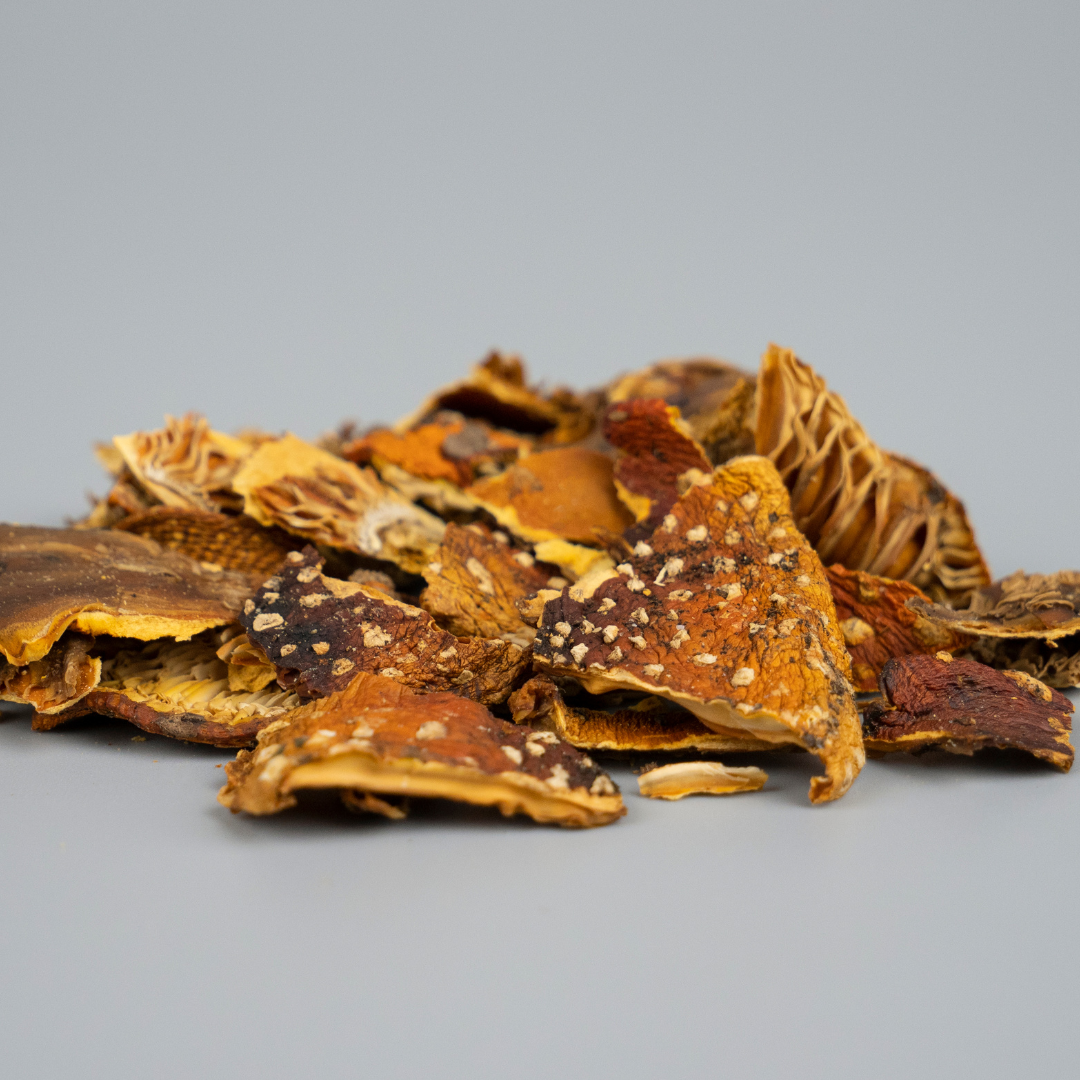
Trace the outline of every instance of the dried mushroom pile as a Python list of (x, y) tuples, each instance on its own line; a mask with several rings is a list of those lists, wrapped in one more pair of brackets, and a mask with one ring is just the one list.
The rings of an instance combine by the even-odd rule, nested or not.
[(844, 795), (870, 753), (1020, 749), (1068, 771), (1072, 705), (1058, 690), (1080, 684), (1080, 572), (1011, 576), (993, 583), (961, 504), (926, 469), (877, 446), (820, 377), (788, 351), (771, 346), (756, 376), (708, 359), (661, 363), (589, 393), (532, 388), (518, 359), (494, 355), (394, 427), (358, 432), (348, 425), (317, 443), (254, 431), (225, 436), (194, 415), (115, 439), (97, 451), (114, 484), (86, 518), (66, 530), (0, 525), (0, 699), (33, 706), (38, 731), (89, 713), (123, 718), (146, 731), (240, 750), (218, 799), (233, 810), (265, 815), (292, 806), (303, 788), (333, 788), (355, 811), (402, 818), (413, 798), (444, 797), (576, 827), (608, 824), (626, 813), (622, 797), (595, 757), (618, 753), (635, 761), (641, 794), (662, 799), (757, 790), (768, 778), (760, 768), (728, 763), (745, 751), (805, 750), (821, 759), (809, 799), (823, 803)]

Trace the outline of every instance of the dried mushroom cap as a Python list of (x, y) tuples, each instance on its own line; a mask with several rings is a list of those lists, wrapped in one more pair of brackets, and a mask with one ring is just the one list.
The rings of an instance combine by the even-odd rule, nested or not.
[(152, 539), (164, 547), (178, 551), (200, 562), (207, 562), (229, 570), (240, 570), (258, 574), (270, 574), (280, 565), (288, 551), (298, 549), (303, 543), (278, 528), (267, 528), (246, 515), (234, 515), (162, 506), (158, 506), (142, 512), (130, 514), (115, 524), (113, 528)]
[(466, 419), (450, 414), (440, 414), (431, 422), (404, 432), (377, 429), (351, 441), (342, 448), (342, 456), (358, 464), (372, 464), (381, 475), (388, 466), (394, 466), (412, 476), (428, 480), (442, 480), (464, 488), (481, 474), (497, 472), (531, 448), (531, 441), (499, 431), (480, 421)]
[(126, 649), (102, 662), (101, 682), (73, 707), (49, 716), (38, 716), (33, 724), (36, 730), (48, 730), (74, 717), (96, 714), (127, 720), (146, 732), (225, 747), (251, 745), (258, 731), (300, 705), (297, 695), (272, 684), (258, 691), (230, 689), (229, 666), (216, 655), (218, 640), (214, 634), (204, 634), (189, 642), (157, 641), (136, 649)]
[(878, 678), (885, 663), (892, 657), (915, 653), (953, 652), (971, 645), (971, 637), (929, 619), (905, 606), (909, 598), (928, 599), (918, 588), (907, 582), (899, 582), (858, 571), (850, 571), (838, 564), (826, 568), (841, 630), (852, 661), (853, 682), (857, 691), (874, 692), (878, 687)]
[(758, 790), (763, 787), (769, 776), (758, 767), (729, 767), (718, 761), (691, 761), (673, 763), (655, 768), (638, 775), (640, 795), (667, 800), (677, 800), (692, 794), (712, 794), (721, 795)]
[(232, 478), (251, 450), (249, 442), (211, 430), (204, 417), (188, 414), (179, 420), (166, 415), (164, 428), (150, 432), (138, 432), (114, 438), (114, 444), (138, 486), (165, 506), (208, 511), (240, 508), (240, 503), (231, 487)]
[(678, 498), (678, 477), (692, 469), (709, 472), (712, 467), (702, 448), (693, 438), (677, 407), (666, 405), (662, 398), (632, 400), (611, 406), (604, 417), (604, 434), (608, 442), (624, 453), (614, 465), (614, 479), (620, 496), (639, 522), (629, 533), (633, 539), (651, 534)]
[(917, 612), (939, 625), (980, 637), (1017, 638), (1035, 638), (1046, 641), (1054, 641), (1080, 632), (1080, 571), (1062, 571), (1049, 575), (1029, 574), (1020, 571), (974, 593), (967, 610), (956, 611), (919, 599), (912, 600), (910, 606)]
[(792, 521), (787, 493), (773, 465), (761, 457), (735, 459), (687, 491), (636, 556), (611, 572), (584, 579), (545, 604), (534, 648), (535, 667), (578, 679), (591, 693), (630, 688), (664, 696), (683, 705), (714, 730), (775, 743), (800, 745), (821, 757), (828, 775), (812, 779), (811, 801), (838, 799), (852, 783), (864, 760), (846, 653), (823, 566)]
[(991, 580), (962, 505), (922, 467), (878, 448), (851, 415), (843, 399), (828, 390), (824, 381), (790, 351), (771, 344), (763, 357), (757, 385), (756, 450), (774, 463), (791, 493), (794, 519), (824, 561), (898, 580), (910, 581), (934, 598), (958, 607), (971, 593)]
[(558, 389), (547, 395), (527, 384), (521, 358), (492, 352), (484, 361), (474, 366), (468, 377), (437, 392), (417, 412), (398, 423), (394, 430), (404, 432), (422, 423), (441, 411), (454, 411), (467, 418), (481, 420), (495, 427), (541, 437), (546, 442), (565, 444), (584, 439), (594, 427), (595, 403), (589, 396), (581, 397), (566, 389)]
[(873, 752), (916, 751), (934, 748), (967, 755), (987, 747), (1023, 750), (1068, 772), (1074, 756), (1069, 736), (1073, 706), (1063, 695), (1023, 672), (997, 671), (970, 659), (955, 659), (944, 653), (935, 656), (915, 655), (894, 658), (886, 664), (879, 683), (887, 704), (876, 702), (869, 707), (863, 724), (866, 747)]
[(641, 371), (622, 376), (607, 389), (607, 400), (612, 403), (659, 397), (670, 405), (678, 408), (693, 438), (702, 445), (713, 463), (720, 464), (732, 457), (754, 453), (754, 434), (753, 429), (755, 376), (724, 362), (706, 359), (661, 362)]
[(669, 752), (693, 750), (715, 752), (771, 750), (774, 745), (743, 734), (715, 732), (687, 711), (662, 698), (650, 697), (631, 707), (592, 708), (568, 705), (556, 683), (546, 676), (537, 676), (527, 682), (507, 700), (515, 723), (537, 725), (554, 732), (571, 745), (584, 750), (631, 752)]
[(976, 639), (970, 650), (971, 658), (995, 668), (1017, 670), (1028, 674), (1052, 687), (1062, 689), (1080, 686), (1080, 634), (1051, 641), (1028, 638), (1015, 638), (984, 637)]
[(77, 633), (67, 633), (44, 659), (35, 661), (22, 668), (9, 664), (0, 665), (0, 700), (33, 706), (38, 713), (47, 715), (58, 712), (77, 703), (99, 684), (101, 673), (101, 659), (89, 655), (93, 639)]
[(87, 633), (149, 640), (165, 637), (187, 639), (203, 630), (232, 622), (252, 590), (252, 581), (245, 574), (206, 567), (177, 552), (166, 550), (152, 540), (115, 531), (62, 529), (0, 525), (0, 652), (18, 667), (43, 658), (68, 627)]
[(281, 572), (264, 584), (240, 618), (249, 636), (281, 670), (293, 674), (309, 695), (326, 695), (343, 689), (360, 671), (382, 674), (420, 692), (448, 691), (489, 704), (504, 701), (528, 661), (528, 653), (510, 641), (458, 637), (442, 629), (426, 611), (392, 599), (380, 590), (367, 585), (330, 578), (320, 573), (322, 558), (310, 547), (290, 554)]
[(615, 784), (592, 761), (547, 732), (533, 732), (495, 718), (482, 705), (443, 692), (418, 697), (392, 680), (362, 673), (346, 689), (300, 708), (284, 723), (265, 729), (254, 752), (242, 752), (226, 767), (228, 780), (218, 797), (231, 810), (268, 815), (295, 804), (294, 791), (306, 788), (336, 788), (385, 796), (434, 797), (499, 808), (505, 816), (523, 812), (538, 821), (576, 827), (609, 824), (626, 812)]
[(535, 542), (556, 539), (592, 544), (605, 532), (620, 534), (633, 523), (634, 517), (619, 499), (613, 479), (613, 462), (605, 453), (580, 447), (567, 447), (543, 451), (526, 457), (498, 476), (481, 480), (468, 489), (468, 493), (501, 524), (522, 539)]
[(420, 605), (439, 620), (442, 626), (458, 637), (505, 638), (525, 647), (531, 643), (536, 630), (524, 622), (515, 601), (544, 587), (553, 572), (538, 564), (530, 553), (494, 538), (489, 530), (479, 524), (466, 527), (449, 524), (440, 547), (422, 574), (428, 584), (420, 598)]
[(444, 522), (385, 487), (371, 469), (362, 469), (291, 435), (262, 443), (232, 480), (234, 489), (244, 497), (244, 512), (265, 526), (275, 525), (314, 542), (390, 561), (410, 572), (419, 573), (441, 541)]

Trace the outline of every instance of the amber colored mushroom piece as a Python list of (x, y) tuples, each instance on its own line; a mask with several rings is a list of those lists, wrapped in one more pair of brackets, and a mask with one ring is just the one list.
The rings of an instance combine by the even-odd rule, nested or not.
[[(299, 789), (334, 788), (347, 792), (354, 803), (366, 793), (378, 798), (409, 797), (440, 798), (498, 808), (506, 816), (522, 812), (537, 821), (572, 827), (588, 827), (612, 823), (626, 812), (615, 784), (593, 761), (546, 731), (531, 731), (498, 719), (480, 704), (444, 692), (418, 696), (391, 679), (362, 673), (342, 691), (312, 702), (261, 732), (256, 750), (243, 752), (226, 767), (227, 780), (218, 800), (235, 812), (270, 814), (294, 805)], [(377, 806), (361, 804), (361, 808), (381, 812)]]
[(100, 681), (102, 664), (100, 658), (89, 655), (94, 639), (81, 634), (68, 631), (44, 658), (19, 668), (11, 664), (0, 664), (0, 700), (33, 706), (39, 714), (47, 715), (59, 712), (77, 703), (94, 689)]
[(393, 562), (408, 572), (419, 573), (441, 541), (444, 522), (386, 487), (371, 469), (363, 469), (290, 434), (261, 444), (233, 478), (233, 489), (244, 498), (244, 512), (264, 526), (275, 525), (310, 541)]
[(756, 450), (775, 464), (791, 494), (794, 520), (824, 561), (898, 580), (910, 581), (933, 598), (960, 607), (975, 589), (989, 583), (989, 574), (962, 505), (923, 467), (879, 448), (851, 415), (843, 399), (828, 389), (824, 380), (790, 351), (771, 344), (763, 357), (757, 383)]
[(910, 599), (928, 600), (924, 593), (912, 584), (880, 577), (861, 571), (850, 571), (836, 564), (826, 569), (841, 630), (852, 661), (853, 683), (857, 691), (874, 692), (878, 687), (878, 678), (885, 663), (892, 657), (916, 653), (953, 652), (971, 646), (972, 637), (935, 622), (906, 606)]
[(331, 578), (321, 573), (323, 559), (310, 547), (289, 554), (280, 573), (267, 580), (245, 608), (241, 620), (251, 641), (259, 645), (278, 668), (282, 682), (298, 684), (310, 695), (326, 695), (343, 689), (360, 671), (379, 674), (420, 692), (450, 691), (489, 704), (505, 700), (528, 661), (528, 652), (510, 641), (456, 636), (440, 627), (427, 611), (390, 598), (384, 591), (365, 584)]
[(605, 533), (620, 534), (634, 522), (634, 516), (620, 500), (613, 480), (613, 462), (605, 453), (580, 447), (562, 447), (531, 454), (499, 475), (479, 481), (468, 489), (468, 493), (501, 524), (522, 539), (533, 542), (560, 539), (595, 545)]
[(885, 665), (879, 682), (884, 699), (869, 705), (862, 728), (867, 749), (879, 753), (936, 749), (967, 755), (987, 747), (1023, 750), (1068, 772), (1074, 758), (1070, 739), (1072, 704), (1066, 697), (1024, 672), (995, 670), (975, 661), (940, 653), (935, 656), (915, 655), (894, 658)]
[(247, 575), (206, 566), (143, 537), (109, 530), (58, 529), (4, 525), (0, 527), (0, 651), (15, 666), (24, 666), (43, 657), (68, 628), (88, 634), (151, 640), (161, 638), (187, 639), (205, 629), (233, 622), (247, 597), (253, 592), (253, 581)]
[(235, 688), (229, 678), (234, 667), (217, 656), (221, 636), (211, 631), (188, 642), (156, 641), (137, 649), (124, 649), (101, 662), (101, 681), (76, 704), (59, 712), (34, 717), (35, 730), (49, 730), (71, 719), (91, 713), (124, 720), (149, 733), (224, 747), (250, 746), (259, 730), (301, 704), (297, 694), (270, 682), (257, 689)]
[(677, 800), (690, 795), (701, 794), (725, 795), (760, 790), (768, 779), (767, 773), (755, 766), (729, 767), (718, 761), (698, 761), (678, 762), (656, 767), (638, 775), (639, 792), (646, 797), (667, 800)]
[(801, 745), (822, 759), (827, 775), (812, 780), (811, 801), (822, 802), (841, 797), (861, 769), (864, 759), (848, 659), (825, 573), (817, 556), (792, 521), (788, 494), (774, 467), (763, 457), (745, 457), (731, 461), (687, 490), (648, 541), (639, 542), (633, 557), (612, 570), (588, 576), (545, 603), (533, 649), (536, 669), (575, 678), (591, 693), (634, 689), (669, 698), (688, 709), (713, 730), (778, 745)]

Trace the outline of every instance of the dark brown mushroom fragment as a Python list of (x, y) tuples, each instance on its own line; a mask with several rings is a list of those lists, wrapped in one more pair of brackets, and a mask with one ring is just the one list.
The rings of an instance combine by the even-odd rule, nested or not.
[(884, 699), (868, 706), (863, 726), (864, 743), (871, 752), (918, 751), (936, 749), (968, 755), (987, 747), (1023, 750), (1068, 772), (1074, 758), (1070, 739), (1072, 704), (1063, 695), (1023, 672), (997, 671), (975, 661), (940, 653), (936, 656), (912, 655), (891, 659), (885, 665), (879, 682)]

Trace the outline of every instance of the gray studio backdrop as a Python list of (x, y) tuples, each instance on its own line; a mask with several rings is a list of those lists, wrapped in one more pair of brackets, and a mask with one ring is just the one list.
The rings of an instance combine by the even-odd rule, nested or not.
[[(293, 3), (5, 3), (0, 4), (0, 361), (4, 390), (1, 518), (58, 524), (104, 486), (90, 443), (195, 408), (225, 430), (251, 424), (311, 437), (345, 419), (392, 420), (493, 346), (522, 352), (537, 378), (586, 386), (668, 355), (715, 354), (752, 368), (770, 339), (795, 349), (827, 377), (879, 442), (928, 464), (965, 500), (995, 573), (1079, 566), (1075, 403), (1080, 392), (1079, 7), (1074, 3)], [(1078, 781), (1014, 763), (873, 763), (842, 804), (810, 811), (803, 798), (811, 763), (781, 763), (764, 794), (654, 807), (629, 794), (631, 817), (611, 829), (577, 836), (450, 811), (398, 827), (356, 822), (319, 805), (280, 822), (233, 820), (212, 801), (225, 754), (152, 740), (134, 745), (122, 724), (34, 736), (23, 717), (0, 723), (0, 1031), (11, 1077), (421, 1076), (1070, 1076), (1079, 946), (1070, 913), (1080, 849)]]

